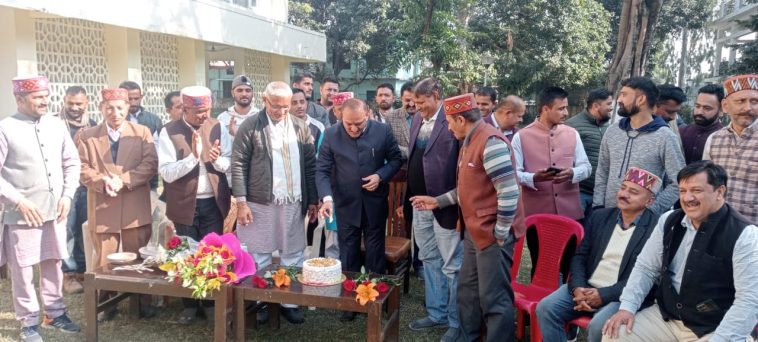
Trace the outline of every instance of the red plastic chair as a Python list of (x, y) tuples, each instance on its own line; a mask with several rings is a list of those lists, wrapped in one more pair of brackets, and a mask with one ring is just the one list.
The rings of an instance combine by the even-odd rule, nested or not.
[(518, 283), (514, 277), (512, 282), (515, 298), (515, 305), (517, 309), (517, 322), (516, 339), (524, 339), (524, 313), (528, 313), (530, 318), (530, 331), (531, 341), (542, 342), (542, 336), (536, 319), (536, 307), (540, 300), (552, 293), (559, 287), (560, 269), (561, 259), (565, 249), (572, 239), (576, 239), (576, 246), (579, 246), (584, 234), (583, 228), (578, 222), (565, 217), (549, 214), (537, 214), (527, 217), (525, 223), (528, 229), (536, 229), (539, 247), (539, 253), (535, 272), (529, 285)]
[(592, 317), (590, 316), (584, 316), (575, 319), (568, 322), (568, 326), (576, 326), (583, 329), (587, 330), (591, 321)]

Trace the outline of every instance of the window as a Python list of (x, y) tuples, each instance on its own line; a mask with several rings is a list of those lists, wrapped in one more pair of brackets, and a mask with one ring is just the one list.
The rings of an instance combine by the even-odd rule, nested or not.
[(222, 98), (229, 97), (231, 97), (232, 89), (232, 81), (230, 80), (224, 80), (221, 82), (222, 88)]
[(231, 0), (230, 2), (235, 5), (246, 8), (252, 8), (256, 7), (257, 3), (257, 0)]

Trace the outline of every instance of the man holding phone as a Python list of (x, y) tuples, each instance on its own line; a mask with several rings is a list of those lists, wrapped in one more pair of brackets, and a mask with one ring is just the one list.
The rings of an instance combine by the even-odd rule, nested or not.
[[(538, 99), (539, 116), (537, 120), (515, 134), (512, 143), (517, 165), (517, 176), (522, 189), (522, 197), (526, 216), (542, 213), (561, 215), (576, 220), (583, 219), (584, 213), (580, 204), (579, 183), (591, 175), (592, 168), (584, 149), (579, 133), (573, 128), (564, 124), (568, 116), (568, 93), (560, 87), (549, 87), (541, 92)], [(535, 263), (538, 255), (536, 233), (531, 229), (526, 236), (532, 259)], [(570, 258), (574, 249), (569, 246), (566, 250), (571, 251), (571, 255), (565, 255), (562, 261), (561, 271), (565, 275), (569, 274)]]

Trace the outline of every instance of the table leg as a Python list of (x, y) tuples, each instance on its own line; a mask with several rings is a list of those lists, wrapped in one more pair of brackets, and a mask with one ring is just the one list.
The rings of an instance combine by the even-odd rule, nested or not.
[(85, 329), (85, 339), (89, 342), (94, 342), (98, 340), (97, 313), (97, 291), (95, 285), (95, 276), (91, 273), (85, 273), (84, 299), (85, 319), (86, 324)]
[(374, 302), (370, 302), (365, 305), (368, 305), (368, 309), (367, 316), (368, 314), (367, 325), (367, 342), (378, 342), (382, 341), (382, 329), (381, 325), (382, 311), (382, 305), (378, 303)]
[(399, 341), (399, 335), (400, 295), (400, 291), (398, 286), (393, 288), (388, 299), (387, 304), (389, 319), (386, 325), (386, 329), (384, 330), (385, 336), (385, 341)]
[(243, 297), (243, 291), (240, 289), (235, 289), (234, 298), (234, 318), (233, 323), (235, 331), (235, 340), (238, 342), (245, 342), (246, 316), (246, 310), (245, 301)]
[(218, 292), (215, 302), (214, 313), (215, 317), (214, 322), (214, 342), (222, 342), (226, 341), (226, 335), (227, 325), (226, 327), (227, 317), (226, 312), (228, 297), (228, 287), (222, 287)]
[(269, 324), (270, 328), (275, 329), (279, 329), (280, 327), (280, 304), (278, 303), (268, 303), (269, 320)]

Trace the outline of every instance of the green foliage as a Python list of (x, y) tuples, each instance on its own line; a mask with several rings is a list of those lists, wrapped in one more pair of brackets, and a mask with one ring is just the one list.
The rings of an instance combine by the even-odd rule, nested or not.
[[(735, 46), (741, 54), (741, 58), (720, 73), (723, 75), (730, 75), (752, 73), (756, 73), (758, 70), (758, 40), (755, 40), (743, 43), (739, 45)], [(740, 22), (744, 27), (749, 28), (754, 32), (758, 32), (758, 15), (753, 15), (748, 21)]]

